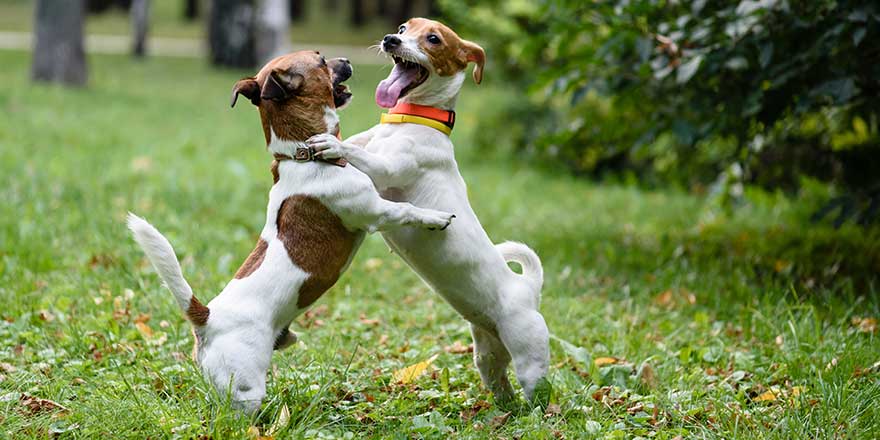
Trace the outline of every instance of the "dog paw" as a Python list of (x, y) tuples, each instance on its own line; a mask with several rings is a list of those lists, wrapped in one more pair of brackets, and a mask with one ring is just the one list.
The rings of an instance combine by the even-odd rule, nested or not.
[(424, 226), (429, 230), (445, 230), (452, 222), (452, 220), (457, 217), (453, 214), (440, 211), (432, 211), (427, 217)]
[(334, 159), (342, 157), (342, 142), (334, 136), (329, 134), (318, 134), (306, 140), (306, 144), (313, 148), (316, 152), (316, 156), (317, 156), (327, 159)]

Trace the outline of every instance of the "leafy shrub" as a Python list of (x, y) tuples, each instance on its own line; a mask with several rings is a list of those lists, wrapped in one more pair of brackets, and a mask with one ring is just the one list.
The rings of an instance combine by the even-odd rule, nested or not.
[(486, 44), (494, 72), (502, 71), (510, 87), (511, 105), (495, 107), (501, 112), (485, 121), (480, 144), (495, 145), (504, 137), (518, 148), (547, 159), (566, 162), (578, 173), (632, 175), (647, 183), (673, 182), (699, 189), (714, 181), (755, 183), (768, 187), (796, 188), (804, 175), (834, 183), (861, 194), (880, 193), (880, 173), (870, 170), (880, 158), (878, 123), (880, 87), (880, 5), (864, 0), (804, 0), (680, 1), (646, 0), (588, 1), (575, 0), (444, 1), (447, 18), (464, 34)]

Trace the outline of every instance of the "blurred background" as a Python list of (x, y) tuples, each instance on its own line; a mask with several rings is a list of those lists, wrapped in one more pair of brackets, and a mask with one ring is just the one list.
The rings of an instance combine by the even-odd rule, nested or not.
[[(878, 341), (880, 255), (880, 5), (874, 0), (529, 0), (126, 0), (0, 0), (0, 342), (0, 438), (114, 438), (107, 430), (134, 438), (243, 438), (250, 422), (216, 411), (186, 356), (192, 340), (176, 306), (123, 226), (128, 210), (148, 218), (172, 241), (187, 278), (204, 303), (216, 295), (252, 248), (265, 221), (266, 195), (273, 183), (257, 110), (245, 100), (229, 109), (231, 86), (275, 54), (304, 48), (353, 60), (352, 104), (340, 113), (343, 136), (375, 126), (382, 110), (372, 101), (376, 84), (392, 70), (389, 61), (370, 47), (412, 15), (438, 18), (486, 49), (488, 60), (481, 86), (467, 80), (457, 105), (457, 124), (451, 136), (472, 205), (493, 241), (524, 241), (540, 255), (545, 269), (542, 309), (555, 339), (551, 350), (557, 409), (508, 420), (477, 385), (467, 325), (386, 247), (378, 235), (370, 236), (335, 287), (293, 324), (302, 341), (297, 348), (277, 354), (261, 428), (288, 411), (290, 437), (327, 438), (389, 438), (393, 432), (421, 432), (425, 438), (520, 438), (598, 438), (605, 429), (609, 438), (737, 438), (747, 428), (766, 438), (880, 437), (880, 345)], [(435, 357), (438, 369), (407, 388), (394, 385), (391, 372)]]
[(307, 0), (77, 0), (65, 1), (1, 0), (0, 5), (0, 47), (33, 51), (32, 78), (77, 85), (88, 85), (88, 68), (83, 47), (90, 53), (131, 53), (135, 58), (153, 55), (204, 59), (218, 67), (253, 68), (281, 52), (306, 48), (348, 56), (357, 64), (382, 64), (384, 60), (367, 47), (412, 15), (440, 18), (489, 49), (490, 83), (508, 89), (481, 116), (476, 146), (488, 150), (502, 150), (537, 163), (550, 162), (584, 178), (610, 179), (653, 187), (670, 185), (714, 198), (725, 209), (742, 201), (744, 186), (794, 194), (806, 187), (827, 188), (826, 203), (817, 207), (813, 220), (830, 219), (837, 227), (849, 220), (863, 225), (875, 221), (880, 213), (878, 118), (880, 83), (880, 8), (874, 2), (857, 0), (712, 2), (622, 1), (585, 2), (579, 1)]

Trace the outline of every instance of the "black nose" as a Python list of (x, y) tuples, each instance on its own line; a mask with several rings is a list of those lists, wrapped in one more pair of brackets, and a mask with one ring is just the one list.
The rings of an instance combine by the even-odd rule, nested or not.
[(383, 39), (383, 48), (387, 50), (396, 48), (401, 44), (401, 40), (396, 35), (392, 34), (387, 34)]

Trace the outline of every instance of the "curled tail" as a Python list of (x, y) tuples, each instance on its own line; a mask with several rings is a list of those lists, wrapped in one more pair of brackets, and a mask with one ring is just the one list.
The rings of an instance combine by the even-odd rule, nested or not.
[(533, 250), (523, 243), (508, 241), (495, 245), (496, 249), (500, 252), (505, 261), (513, 261), (521, 265), (523, 271), (522, 275), (530, 281), (535, 287), (536, 296), (540, 299), (540, 294), (543, 283), (543, 268), (539, 257)]
[(195, 298), (191, 288), (183, 276), (179, 262), (171, 245), (165, 237), (154, 227), (146, 221), (132, 213), (129, 213), (127, 219), (128, 228), (132, 231), (135, 239), (143, 250), (168, 289), (173, 293), (178, 304), (193, 324), (203, 325), (207, 322), (208, 314), (208, 309)]

